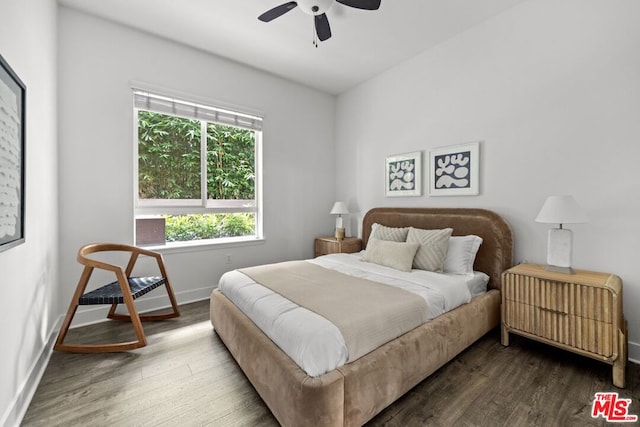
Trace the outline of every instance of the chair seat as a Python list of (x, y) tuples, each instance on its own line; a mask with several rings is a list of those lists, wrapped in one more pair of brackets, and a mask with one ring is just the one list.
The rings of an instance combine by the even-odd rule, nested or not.
[[(121, 288), (119, 282), (115, 281), (82, 295), (79, 299), (79, 305), (110, 304), (123, 304), (124, 300)], [(133, 300), (164, 284), (167, 280), (162, 277), (130, 277), (128, 280)]]

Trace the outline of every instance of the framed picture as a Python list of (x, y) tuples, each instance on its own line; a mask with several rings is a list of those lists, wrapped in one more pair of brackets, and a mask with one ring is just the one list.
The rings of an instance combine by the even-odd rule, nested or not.
[(0, 251), (5, 250), (24, 242), (25, 238), (24, 211), (25, 162), (24, 158), (25, 140), (25, 103), (26, 89), (23, 83), (9, 66), (2, 56), (0, 56)]
[(385, 163), (385, 195), (390, 197), (397, 196), (421, 196), (421, 184), (422, 178), (421, 174), (422, 166), (422, 152), (413, 152), (404, 154), (387, 157)]
[(475, 142), (465, 144), (434, 149), (430, 151), (429, 194), (433, 196), (474, 195), (479, 195), (479, 142)]

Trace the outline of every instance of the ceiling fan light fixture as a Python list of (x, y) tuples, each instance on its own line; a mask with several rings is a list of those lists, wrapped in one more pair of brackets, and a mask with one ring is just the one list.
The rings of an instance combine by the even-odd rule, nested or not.
[(331, 6), (334, 0), (297, 0), (298, 6), (304, 13), (314, 16), (322, 14), (326, 12)]
[(353, 8), (368, 10), (377, 10), (380, 6), (381, 0), (299, 0), (285, 3), (275, 7), (261, 14), (258, 19), (263, 22), (269, 22), (279, 17), (293, 9), (299, 7), (304, 13), (314, 16), (314, 25), (315, 31), (313, 43), (317, 48), (316, 34), (319, 41), (325, 41), (331, 37), (331, 31), (328, 19), (325, 12), (330, 8), (334, 1)]

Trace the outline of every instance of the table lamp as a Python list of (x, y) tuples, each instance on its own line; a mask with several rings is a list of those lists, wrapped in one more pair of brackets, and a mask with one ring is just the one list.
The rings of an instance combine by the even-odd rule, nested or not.
[(535, 220), (536, 222), (545, 223), (552, 223), (559, 224), (558, 228), (549, 229), (548, 234), (547, 257), (547, 270), (571, 274), (575, 273), (571, 267), (573, 232), (569, 229), (563, 228), (563, 224), (572, 223), (584, 223), (588, 221), (585, 213), (572, 196), (568, 195), (563, 195), (559, 196), (549, 196), (544, 203)]
[(342, 215), (350, 214), (345, 203), (340, 201), (336, 201), (333, 206), (330, 213), (338, 216), (336, 219), (335, 236), (337, 240), (342, 240), (345, 236), (345, 229), (343, 226), (343, 222)]

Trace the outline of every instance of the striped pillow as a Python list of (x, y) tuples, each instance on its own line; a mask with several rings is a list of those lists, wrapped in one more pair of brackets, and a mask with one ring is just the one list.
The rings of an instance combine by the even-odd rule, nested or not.
[(409, 231), (409, 227), (395, 228), (397, 227), (389, 227), (376, 223), (372, 224), (372, 231), (369, 239), (374, 239), (390, 241), (401, 242), (405, 242)]
[(407, 242), (411, 242), (421, 244), (413, 260), (413, 267), (419, 269), (437, 272), (442, 272), (447, 251), (450, 237), (452, 233), (453, 229), (449, 228), (438, 230), (431, 230), (419, 229), (410, 227), (407, 237)]

